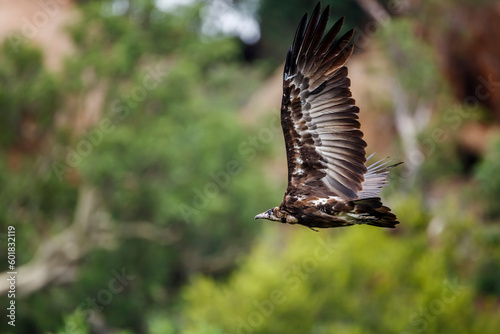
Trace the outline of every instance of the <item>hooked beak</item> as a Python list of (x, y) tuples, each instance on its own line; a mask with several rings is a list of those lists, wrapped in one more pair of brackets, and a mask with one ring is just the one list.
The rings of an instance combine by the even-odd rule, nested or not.
[(267, 217), (268, 217), (266, 213), (265, 212), (260, 214), (259, 214), (255, 216), (254, 220), (261, 219), (267, 219)]

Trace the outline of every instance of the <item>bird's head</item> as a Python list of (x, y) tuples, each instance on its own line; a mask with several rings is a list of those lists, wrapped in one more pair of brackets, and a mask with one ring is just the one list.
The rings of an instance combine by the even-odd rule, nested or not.
[(281, 213), (281, 212), (278, 207), (274, 207), (274, 208), (268, 210), (255, 216), (254, 220), (259, 219), (265, 219), (273, 221), (282, 221), (283, 216)]

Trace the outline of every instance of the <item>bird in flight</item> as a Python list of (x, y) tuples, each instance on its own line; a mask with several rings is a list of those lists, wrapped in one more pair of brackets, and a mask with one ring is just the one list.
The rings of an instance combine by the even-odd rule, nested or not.
[(285, 141), (288, 167), (288, 185), (282, 202), (279, 207), (275, 207), (255, 216), (255, 219), (265, 219), (291, 224), (299, 224), (312, 228), (328, 228), (364, 224), (381, 227), (394, 228), (398, 222), (396, 217), (388, 207), (382, 205), (379, 193), (387, 183), (386, 179), (390, 168), (398, 165), (384, 159), (367, 167), (365, 164), (371, 157), (366, 158), (366, 146), (357, 116), (359, 109), (356, 105), (349, 88), (350, 82), (347, 69), (344, 65), (353, 52), (353, 45), (349, 43), (355, 31), (351, 30), (335, 41), (344, 22), (344, 18), (339, 19), (323, 38), (329, 15), (329, 6), (321, 13), (321, 3), (317, 4), (307, 24), (307, 14), (304, 15), (297, 29), (293, 43), (287, 53), (283, 77), (283, 92), (281, 110), (281, 123)]

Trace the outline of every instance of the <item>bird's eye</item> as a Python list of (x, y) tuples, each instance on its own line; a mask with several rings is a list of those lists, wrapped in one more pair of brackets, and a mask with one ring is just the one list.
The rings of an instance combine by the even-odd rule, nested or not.
[(267, 211), (267, 215), (270, 216), (272, 215), (272, 209), (270, 209)]

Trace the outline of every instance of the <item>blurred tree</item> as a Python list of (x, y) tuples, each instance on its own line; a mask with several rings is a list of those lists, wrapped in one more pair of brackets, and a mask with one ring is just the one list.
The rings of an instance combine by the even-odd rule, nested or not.
[(500, 176), (498, 172), (500, 169), (500, 137), (497, 136), (491, 139), (488, 151), (482, 161), (478, 165), (475, 171), (475, 177), (478, 183), (477, 195), (483, 204), (487, 218), (495, 220), (500, 219), (500, 207), (498, 204), (498, 199), (500, 196)]
[(31, 152), (36, 152), (40, 147), (46, 134), (51, 128), (55, 111), (60, 107), (60, 88), (55, 77), (43, 67), (43, 56), (38, 49), (23, 44), (15, 48), (10, 47), (9, 43), (3, 43), (0, 52), (0, 98), (0, 104), (2, 108), (0, 115), (0, 145), (12, 149)]
[[(16, 53), (4, 45), (0, 51), (0, 160), (0, 234), (10, 225), (16, 226), (18, 279), (17, 320), (15, 331), (4, 322), (0, 323), (1, 333), (172, 333), (183, 332), (206, 333), (307, 333), (421, 332), (492, 333), (499, 327), (498, 302), (499, 234), (494, 224), (485, 227), (470, 208), (476, 204), (485, 205), (492, 221), (496, 221), (496, 143), (475, 174), (481, 192), (465, 203), (459, 190), (449, 195), (453, 200), (436, 206), (435, 197), (422, 190), (457, 169), (452, 143), (436, 147), (422, 171), (426, 185), (410, 196), (393, 195), (391, 202), (402, 223), (395, 234), (364, 228), (315, 233), (305, 229), (272, 227), (249, 252), (262, 224), (252, 222), (253, 215), (280, 199), (284, 185), (263, 175), (270, 163), (274, 140), (281, 138), (276, 112), (257, 129), (242, 123), (236, 112), (266, 75), (260, 64), (244, 65), (236, 38), (201, 35), (201, 14), (205, 1), (170, 12), (160, 11), (152, 0), (136, 1), (87, 1), (78, 6), (79, 20), (69, 30), (74, 42), (74, 51), (59, 74), (46, 72), (41, 51), (27, 44)], [(388, 33), (376, 38), (389, 51), (401, 92), (411, 109), (423, 102), (445, 104), (432, 52), (416, 40), (414, 18), (388, 21)], [(263, 42), (280, 63), (290, 42), (280, 37), (292, 36), (303, 11), (311, 11), (316, 2), (265, 2), (261, 6)], [(363, 16), (354, 2), (335, 2), (332, 17), (354, 17), (357, 27)], [(5, 303), (7, 252), (0, 252), (0, 303)], [(442, 124), (425, 123), (418, 139), (424, 144)], [(5, 247), (5, 233), (0, 244)]]
[[(494, 333), (500, 324), (494, 304), (486, 303), (474, 308), (474, 286), (470, 277), (453, 268), (452, 264), (461, 265), (464, 258), (450, 257), (449, 251), (466, 240), (455, 238), (457, 232), (471, 231), (476, 224), (470, 217), (458, 216), (455, 205), (445, 205), (441, 211), (447, 229), (439, 237), (441, 242), (439, 247), (429, 247), (425, 230), (414, 230), (405, 236), (361, 227), (317, 234), (293, 228), (290, 238), (283, 238), (277, 228), (269, 231), (238, 270), (227, 282), (217, 282), (207, 277), (200, 277), (184, 291), (186, 316), (190, 331), (198, 333), (411, 333), (417, 332), (438, 333), (449, 331), (466, 334), (471, 332)], [(421, 214), (422, 204), (416, 197), (406, 197), (394, 208), (405, 227), (429, 224), (428, 217)], [(473, 247), (480, 247), (482, 241), (479, 237)]]
[[(0, 68), (4, 88), (1, 97), (12, 119), (31, 109), (37, 117), (36, 124), (50, 130), (56, 129), (54, 118), (56, 112), (65, 119), (35, 156), (24, 155), (16, 168), (2, 163), (2, 230), (8, 225), (19, 227), (18, 262), (26, 276), (18, 281), (26, 297), (20, 296), (17, 331), (34, 333), (50, 331), (56, 328), (79, 328), (82, 317), (91, 330), (121, 328), (139, 332), (147, 330), (147, 313), (175, 307), (177, 290), (192, 273), (201, 272), (212, 275), (224, 275), (233, 267), (236, 259), (246, 251), (261, 225), (253, 222), (254, 213), (278, 194), (262, 176), (260, 168), (255, 168), (269, 152), (267, 144), (279, 134), (276, 119), (258, 131), (241, 124), (236, 111), (262, 78), (260, 70), (242, 65), (235, 40), (227, 38), (199, 39), (199, 5), (181, 8), (174, 13), (162, 12), (147, 2), (131, 3), (126, 13), (114, 13), (108, 2), (91, 2), (81, 6), (81, 18), (70, 30), (76, 49), (59, 75), (44, 72), (40, 51), (28, 48), (14, 55), (9, 48), (2, 48), (5, 61)], [(8, 130), (2, 146), (14, 143), (19, 131)], [(35, 268), (51, 272), (36, 282), (29, 275), (36, 275)], [(118, 276), (124, 280), (121, 286), (111, 286)], [(2, 333), (11, 330), (4, 321), (0, 326)], [(2, 271), (7, 257), (2, 251)], [(24, 98), (21, 89), (31, 94)], [(64, 314), (75, 314), (65, 320)]]

